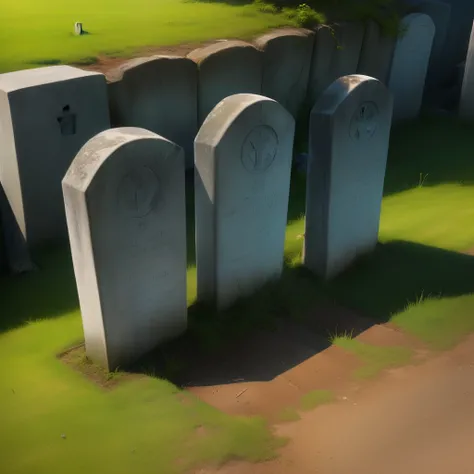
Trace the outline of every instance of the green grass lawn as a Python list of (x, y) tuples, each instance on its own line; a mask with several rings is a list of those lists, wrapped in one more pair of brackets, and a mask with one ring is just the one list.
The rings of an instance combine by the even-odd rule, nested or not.
[[(254, 4), (229, 5), (223, 2), (191, 2), (182, 0), (78, 0), (72, 3), (59, 0), (49, 0), (45, 2), (34, 0), (0, 0), (0, 45), (0, 73), (4, 72), (65, 62), (93, 62), (97, 55), (106, 53), (120, 55), (132, 54), (135, 48), (179, 44), (222, 38), (247, 37), (275, 27), (294, 24), (286, 15), (262, 13)], [(74, 22), (82, 22), (84, 30), (90, 33), (79, 37), (73, 35)]]
[[(190, 466), (237, 457), (255, 460), (270, 458), (281, 440), (273, 439), (263, 419), (230, 417), (182, 392), (169, 382), (155, 377), (136, 377), (106, 392), (55, 358), (59, 352), (80, 342), (83, 338), (72, 269), (68, 252), (56, 249), (38, 259), (41, 271), (19, 277), (0, 278), (0, 458), (8, 473), (84, 473), (180, 473)], [(190, 332), (209, 346), (252, 328), (285, 314), (296, 316), (322, 298), (338, 301), (380, 320), (390, 320), (438, 349), (450, 347), (474, 329), (474, 258), (458, 253), (474, 246), (474, 162), (472, 158), (472, 138), (474, 126), (445, 119), (427, 119), (416, 123), (398, 127), (393, 131), (385, 188), (380, 233), (381, 244), (376, 251), (329, 284), (324, 285), (299, 268), (303, 227), (304, 179), (298, 176), (293, 178), (286, 249), (288, 266), (279, 285), (268, 288), (230, 311), (236, 317), (219, 326), (196, 305), (190, 307)], [(190, 238), (189, 303), (195, 299), (195, 273), (192, 242)], [(420, 173), (427, 176), (420, 187)]]

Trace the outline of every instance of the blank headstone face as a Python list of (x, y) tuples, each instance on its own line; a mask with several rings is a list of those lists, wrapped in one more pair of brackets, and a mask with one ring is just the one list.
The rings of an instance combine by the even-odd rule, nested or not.
[(333, 81), (342, 76), (356, 73), (364, 34), (364, 24), (357, 22), (336, 24), (332, 28), (325, 26), (321, 26), (316, 29), (312, 56), (311, 61), (311, 69), (309, 81), (309, 95), (312, 106), (315, 102)]
[(199, 108), (199, 123), (202, 124), (207, 116), (216, 105), (224, 98), (239, 93), (251, 93), (260, 94), (262, 86), (262, 53), (252, 45), (241, 41), (224, 41), (191, 52), (188, 57), (197, 63), (199, 72), (198, 100)]
[(262, 94), (277, 101), (282, 105), (295, 117), (297, 116), (303, 106), (306, 99), (314, 37), (314, 33), (308, 30), (300, 29), (289, 29), (266, 34), (255, 41), (256, 46), (263, 51), (263, 71)]
[(394, 97), (394, 119), (412, 119), (418, 116), (422, 102), (427, 72), (435, 30), (434, 22), (427, 14), (413, 13), (403, 18), (401, 29), (402, 33), (396, 44), (389, 78), (388, 86)]
[(61, 181), (69, 166), (82, 145), (92, 136), (110, 127), (105, 77), (101, 74), (66, 66), (54, 66), (44, 68), (19, 71), (0, 75), (0, 179), (20, 229), (30, 247), (67, 236), (61, 187)]
[(118, 128), (103, 132), (86, 143), (74, 160), (63, 181), (63, 188), (70, 242), (84, 330), (87, 354), (93, 360), (110, 370), (134, 360), (160, 343), (185, 331), (187, 323), (186, 284), (186, 242), (184, 153), (181, 147), (147, 130), (135, 128)]
[(306, 221), (304, 255), (304, 264), (314, 273), (324, 278), (332, 278), (351, 264), (356, 257), (372, 250), (377, 243), (380, 214), (392, 116), (392, 97), (386, 87), (376, 79), (360, 75), (340, 77), (325, 92), (312, 109), (310, 121), (310, 157), (307, 174)]
[(357, 69), (357, 73), (376, 78), (385, 84), (387, 83), (394, 50), (396, 41), (396, 37), (383, 34), (379, 25), (373, 21), (369, 21), (366, 25)]
[(116, 70), (108, 73), (109, 85), (109, 97), (112, 119), (117, 126), (137, 127), (144, 128), (166, 137), (185, 149), (186, 164), (189, 169), (193, 166), (193, 141), (198, 129), (197, 116), (197, 67), (191, 59), (175, 56), (153, 56), (146, 58), (140, 58), (129, 61)]
[(266, 282), (280, 276), (283, 266), (284, 245), (287, 216), (294, 129), (294, 118), (276, 101), (258, 95), (248, 94), (238, 94), (222, 100), (206, 119), (195, 140), (195, 202), (196, 226), (197, 282), (198, 300), (213, 302), (221, 310), (233, 303), (238, 297), (249, 295)]
[(474, 119), (474, 22), (467, 54), (461, 94), (459, 112), (462, 117), (470, 119)]

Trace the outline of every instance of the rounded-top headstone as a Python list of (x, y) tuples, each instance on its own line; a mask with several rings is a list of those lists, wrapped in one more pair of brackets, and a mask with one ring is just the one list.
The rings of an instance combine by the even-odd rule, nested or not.
[(193, 60), (198, 65), (199, 73), (198, 91), (199, 97), (198, 101), (199, 107), (199, 123), (203, 122), (212, 109), (224, 98), (239, 93), (251, 93), (260, 94), (262, 85), (262, 70), (263, 66), (262, 53), (251, 44), (241, 41), (223, 41), (206, 47), (197, 49), (188, 54), (188, 58)]
[(177, 335), (186, 329), (186, 243), (184, 154), (182, 148), (170, 141), (147, 130), (136, 128), (117, 128), (100, 133), (86, 143), (75, 158), (63, 180), (63, 190), (70, 242), (83, 323), (87, 353), (90, 358), (109, 370), (134, 360), (161, 342)]
[(257, 289), (268, 280), (279, 277), (283, 266), (283, 256), (288, 204), (295, 120), (280, 104), (271, 99), (256, 94), (236, 94), (221, 101), (207, 117), (195, 140), (195, 195), (198, 296), (199, 300), (210, 300), (221, 309), (231, 304), (238, 297), (247, 295)]
[(381, 206), (391, 124), (393, 100), (389, 91), (380, 81), (364, 75), (352, 75), (339, 78), (328, 87), (313, 108), (310, 119), (310, 157), (307, 170), (306, 219), (304, 254), (305, 265), (316, 274), (324, 278), (332, 278), (341, 272), (359, 256), (372, 250), (377, 242)]
[(83, 28), (82, 23), (78, 22), (77, 21), (74, 25), (74, 34), (77, 35), (82, 35), (83, 33)]

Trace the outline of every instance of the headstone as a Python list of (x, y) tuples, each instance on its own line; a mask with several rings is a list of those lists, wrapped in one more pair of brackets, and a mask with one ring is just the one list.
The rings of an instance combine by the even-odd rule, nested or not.
[(394, 97), (394, 106), (393, 119), (413, 119), (419, 115), (424, 91), (426, 77), (435, 31), (435, 26), (432, 20), (427, 14), (413, 13), (403, 17), (401, 33), (396, 44), (389, 78), (388, 85)]
[(345, 23), (337, 24), (331, 27), (325, 26), (321, 26), (316, 29), (315, 36), (315, 42), (311, 62), (311, 69), (309, 83), (309, 97), (312, 106), (320, 96), (333, 81), (342, 76), (356, 73), (364, 34), (364, 25), (359, 22)]
[(109, 370), (133, 361), (160, 343), (185, 331), (187, 323), (186, 282), (186, 242), (184, 153), (181, 147), (147, 130), (136, 128), (117, 128), (100, 133), (85, 144), (74, 160), (63, 181), (63, 189), (71, 249), (82, 317), (87, 355), (94, 361)]
[(396, 41), (396, 37), (383, 34), (379, 25), (373, 21), (369, 21), (366, 26), (357, 69), (357, 74), (365, 75), (376, 78), (385, 84), (387, 83), (389, 73), (394, 50)]
[(199, 124), (202, 124), (207, 116), (216, 105), (224, 98), (239, 93), (251, 93), (260, 94), (262, 86), (262, 70), (263, 66), (262, 53), (252, 45), (241, 41), (229, 41), (218, 43), (192, 51), (188, 57), (197, 63), (199, 72), (198, 90)]
[(462, 118), (474, 119), (474, 22), (473, 24), (468, 51), (464, 68), (464, 73), (459, 109), (459, 113)]
[(195, 140), (195, 205), (196, 227), (197, 283), (198, 300), (210, 302), (223, 310), (241, 296), (249, 295), (267, 281), (279, 277), (282, 272), (295, 122), (292, 116), (275, 100), (252, 94), (238, 94), (226, 98), (217, 105), (204, 122)]
[(197, 116), (197, 68), (193, 61), (186, 58), (175, 56), (153, 56), (130, 60), (107, 75), (111, 116), (114, 125), (119, 127), (128, 126), (143, 128), (166, 137), (181, 146), (185, 151), (187, 169), (193, 167), (193, 141), (198, 129)]
[(82, 23), (78, 22), (77, 21), (74, 25), (74, 34), (77, 35), (82, 35), (83, 33)]
[(445, 67), (445, 61), (443, 61), (443, 57), (451, 14), (451, 6), (443, 1), (433, 0), (411, 0), (411, 3), (417, 12), (429, 15), (435, 26), (435, 31), (428, 68), (426, 81), (424, 98), (427, 103), (437, 103), (437, 94), (439, 86), (445, 81), (449, 74), (448, 70)]
[(371, 251), (377, 242), (382, 197), (391, 123), (393, 101), (390, 93), (384, 85), (376, 79), (360, 75), (341, 77), (330, 86), (315, 105), (311, 113), (310, 124), (310, 157), (307, 173), (306, 221), (304, 251), (304, 264), (318, 276), (329, 279), (337, 275), (353, 262), (358, 256)]
[(262, 94), (277, 101), (282, 105), (296, 118), (304, 106), (306, 99), (312, 51), (313, 47), (314, 33), (308, 30), (300, 29), (287, 29), (263, 35), (255, 41), (256, 46), (263, 51), (263, 71)]
[(4, 246), (0, 253), (3, 253), (3, 265), (10, 272), (14, 274), (19, 274), (34, 271), (36, 267), (31, 258), (26, 241), (19, 227), (14, 214), (12, 210), (5, 194), (1, 182), (0, 184), (0, 246)]
[(90, 138), (110, 126), (105, 78), (102, 74), (85, 71), (69, 66), (54, 66), (44, 68), (24, 70), (0, 75), (0, 180), (19, 227), (29, 247), (67, 236), (61, 187), (61, 180), (81, 146)]

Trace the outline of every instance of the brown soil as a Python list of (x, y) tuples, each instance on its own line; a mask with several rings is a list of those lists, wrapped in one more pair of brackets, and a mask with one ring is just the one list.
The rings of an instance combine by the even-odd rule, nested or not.
[[(335, 403), (319, 407), (311, 412), (301, 414), (301, 419), (292, 423), (276, 425), (276, 434), (290, 438), (289, 442), (281, 451), (277, 460), (259, 464), (233, 462), (219, 469), (199, 469), (192, 474), (348, 474), (418, 474), (423, 473), (438, 474), (468, 474), (474, 472), (474, 372), (474, 334), (453, 350), (439, 355), (431, 354), (430, 358), (421, 364), (389, 371), (375, 381), (361, 386), (356, 390), (349, 391)], [(382, 329), (380, 336), (388, 342), (389, 331)], [(394, 334), (393, 342), (400, 341), (400, 334)], [(373, 331), (371, 338), (377, 336)]]

